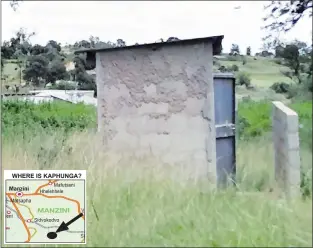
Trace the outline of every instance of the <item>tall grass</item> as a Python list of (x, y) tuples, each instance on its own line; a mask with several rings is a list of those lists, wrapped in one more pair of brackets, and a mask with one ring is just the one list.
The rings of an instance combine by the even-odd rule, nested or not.
[(243, 142), (238, 145), (238, 183), (240, 191), (229, 190), (222, 192), (209, 191), (209, 185), (205, 182), (191, 182), (176, 180), (171, 180), (171, 175), (178, 175), (182, 172), (172, 167), (163, 165), (157, 158), (147, 157), (140, 160), (125, 158), (120, 158), (116, 161), (102, 152), (96, 135), (88, 132), (72, 134), (65, 143), (60, 145), (58, 133), (48, 139), (47, 135), (41, 142), (43, 146), (54, 144), (60, 148), (58, 154), (52, 162), (42, 167), (42, 161), (52, 159), (48, 155), (36, 156), (39, 152), (36, 138), (28, 143), (15, 143), (14, 147), (6, 144), (3, 149), (3, 165), (5, 169), (87, 169), (87, 184), (88, 208), (87, 219), (88, 223), (87, 236), (88, 246), (210, 246), (214, 247), (225, 246), (312, 246), (312, 200), (301, 200), (291, 203), (278, 199), (274, 192), (269, 191), (273, 184), (273, 160), (270, 145), (267, 139), (247, 143)]
[[(237, 152), (237, 189), (230, 189), (223, 191), (213, 191), (207, 181), (194, 181), (178, 180), (185, 174), (181, 168), (163, 164), (158, 158), (152, 156), (138, 159), (103, 153), (101, 142), (95, 132), (89, 130), (95, 125), (94, 110), (88, 109), (78, 111), (82, 106), (71, 105), (71, 111), (64, 110), (65, 105), (56, 112), (52, 111), (57, 105), (46, 107), (32, 106), (34, 113), (21, 114), (19, 110), (12, 114), (12, 109), (6, 109), (6, 120), (17, 119), (16, 130), (22, 130), (22, 124), (26, 130), (13, 134), (13, 128), (8, 126), (10, 122), (4, 122), (5, 136), (2, 149), (2, 164), (5, 169), (87, 169), (87, 211), (87, 247), (122, 246), (208, 246), (212, 247), (229, 246), (247, 247), (258, 246), (281, 246), (285, 247), (312, 246), (312, 200), (310, 194), (312, 186), (312, 151), (306, 146), (301, 149), (302, 166), (307, 179), (303, 188), (309, 189), (308, 197), (289, 202), (279, 198), (275, 189), (272, 144), (267, 124), (263, 124), (264, 129), (260, 134), (252, 139), (245, 138), (250, 131), (245, 126), (241, 131), (242, 139), (238, 139)], [(258, 112), (263, 111), (265, 115), (269, 109), (256, 104), (258, 111), (243, 110), (239, 113), (250, 123), (254, 123), (253, 111), (263, 118)], [(43, 108), (44, 117), (50, 116), (50, 120), (60, 118), (61, 122), (51, 121), (46, 128), (39, 128), (42, 124), (38, 108)], [(66, 123), (66, 116), (72, 116), (72, 123), (66, 131), (60, 123)], [(26, 121), (29, 116), (37, 116), (31, 125)], [(83, 128), (79, 123), (85, 123)], [(25, 132), (32, 136), (25, 136)]]
[[(249, 100), (240, 102), (238, 109), (238, 134), (240, 139), (245, 139), (245, 140), (257, 137), (261, 137), (272, 130), (272, 118), (271, 120), (272, 104), (267, 101), (253, 101)], [(302, 102), (296, 102), (288, 105), (293, 110), (298, 113), (300, 126), (299, 129), (299, 133), (301, 146), (308, 148), (312, 150), (312, 101), (306, 101)]]

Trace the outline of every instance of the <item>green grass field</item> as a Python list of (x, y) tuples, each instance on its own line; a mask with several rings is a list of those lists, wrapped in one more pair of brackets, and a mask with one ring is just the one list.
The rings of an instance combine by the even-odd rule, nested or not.
[[(277, 198), (277, 192), (269, 190), (274, 187), (273, 170), (273, 155), (269, 139), (261, 139), (257, 141), (239, 143), (237, 150), (238, 155), (238, 179), (239, 191), (230, 190), (222, 192), (217, 192), (210, 190), (210, 185), (205, 182), (190, 182), (180, 181), (178, 176), (182, 171), (169, 166), (164, 166), (154, 157), (147, 157), (140, 160), (121, 158), (118, 163), (108, 159), (100, 150), (99, 141), (95, 135), (89, 132), (72, 135), (66, 144), (73, 148), (72, 153), (60, 152), (58, 157), (45, 169), (86, 169), (88, 178), (87, 247), (122, 246), (200, 246), (219, 247), (223, 246), (242, 247), (264, 246), (297, 247), (312, 246), (312, 198), (290, 202)], [(3, 163), (4, 169), (35, 169), (42, 168), (35, 155), (38, 151), (38, 139), (34, 138), (31, 142), (26, 144), (15, 142), (14, 147), (6, 144), (3, 148)], [(53, 141), (57, 144), (60, 137), (57, 133), (55, 136), (40, 135), (41, 145), (52, 145)], [(310, 151), (305, 151), (302, 155), (304, 160), (309, 164), (311, 157)]]
[[(301, 146), (301, 163), (303, 172), (307, 181), (303, 181), (302, 189), (307, 197), (288, 202), (281, 197), (274, 180), (274, 160), (270, 130), (270, 104), (266, 102), (240, 102), (239, 107), (239, 120), (245, 119), (243, 128), (240, 120), (237, 144), (237, 190), (215, 191), (207, 181), (192, 181), (180, 180), (185, 174), (181, 167), (162, 164), (158, 158), (153, 155), (138, 159), (103, 153), (100, 137), (92, 130), (96, 122), (95, 109), (80, 105), (71, 105), (67, 103), (56, 103), (39, 105), (12, 102), (4, 104), (2, 123), (3, 128), (2, 163), (4, 169), (80, 169), (87, 170), (87, 247), (122, 246), (159, 246), (260, 247), (312, 247), (312, 102), (294, 104), (290, 106), (299, 113), (300, 122), (305, 128), (300, 130)], [(45, 247), (62, 247), (53, 245)]]
[(219, 61), (221, 65), (227, 66), (231, 66), (234, 64), (238, 66), (240, 71), (248, 73), (251, 77), (251, 81), (252, 85), (262, 88), (268, 88), (276, 82), (283, 82), (290, 83), (291, 81), (290, 79), (282, 75), (281, 70), (289, 70), (285, 66), (279, 65), (275, 63), (273, 59), (261, 57), (257, 57), (257, 60), (254, 60), (253, 57), (245, 56), (247, 62), (244, 66), (241, 61), (232, 61), (220, 59)]

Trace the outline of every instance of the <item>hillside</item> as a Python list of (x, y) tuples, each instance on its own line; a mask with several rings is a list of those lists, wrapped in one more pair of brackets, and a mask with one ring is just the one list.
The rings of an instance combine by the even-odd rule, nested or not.
[(5, 83), (14, 84), (19, 84), (20, 82), (20, 69), (19, 67), (14, 60), (9, 60), (4, 62), (4, 66), (2, 74), (2, 79), (4, 76), (5, 80), (2, 80), (2, 84), (7, 84)]
[[(236, 65), (239, 67), (239, 71), (247, 72), (251, 77), (251, 82), (253, 86), (260, 87), (266, 87), (266, 88), (270, 87), (273, 83), (278, 82), (284, 82), (289, 83), (292, 81), (283, 75), (282, 76), (281, 70), (288, 70), (288, 68), (282, 65), (277, 64), (274, 59), (270, 58), (263, 57), (259, 57), (245, 56), (246, 64), (243, 65), (241, 58), (236, 59), (236, 57), (224, 56), (216, 56), (216, 57), (220, 64), (226, 67), (229, 66)], [(232, 58), (234, 60), (228, 60)], [(217, 69), (216, 65), (214, 69)]]
[[(276, 64), (272, 58), (257, 57), (255, 61), (253, 57), (245, 56), (247, 63), (244, 65), (242, 65), (242, 61), (240, 59), (233, 61), (229, 60), (229, 56), (216, 56), (216, 57), (221, 65), (228, 66), (237, 65), (240, 71), (243, 71), (249, 73), (252, 79), (252, 85), (259, 87), (264, 87), (268, 88), (270, 86), (275, 82), (290, 82), (290, 79), (282, 75), (280, 71), (286, 69), (284, 66)], [(3, 70), (3, 75), (8, 75), (7, 83), (11, 83), (15, 84), (19, 83), (19, 77), (20, 75), (19, 68), (16, 63), (12, 60), (8, 61), (5, 61), (4, 69)], [(217, 68), (215, 65), (215, 71)], [(69, 65), (68, 61), (66, 64)], [(71, 56), (71, 54), (68, 55)]]
[[(277, 82), (282, 82), (289, 83), (292, 81), (283, 75), (282, 76), (281, 70), (289, 70), (284, 66), (280, 65), (276, 63), (274, 59), (270, 58), (260, 57), (244, 56), (246, 62), (243, 66), (242, 59), (240, 56), (234, 56), (222, 55), (220, 56), (215, 56), (215, 60), (219, 62), (214, 67), (214, 71), (218, 71), (218, 67), (221, 66), (229, 67), (233, 65), (238, 65), (239, 71), (248, 73), (251, 78), (251, 82), (255, 89), (253, 90), (247, 90), (245, 87), (237, 86), (236, 91), (237, 98), (240, 99), (243, 97), (248, 96), (255, 100), (260, 100), (266, 98), (272, 100), (280, 100), (284, 101), (286, 100), (284, 96), (280, 94), (277, 94), (268, 88), (274, 83)], [(20, 81), (20, 70), (18, 66), (15, 62), (11, 60), (5, 62), (3, 74), (7, 78), (1, 85), (12, 85), (16, 84), (19, 85)], [(73, 63), (67, 59), (65, 63), (67, 70), (73, 69)], [(73, 58), (72, 54), (68, 54), (69, 50), (66, 50), (68, 56)]]

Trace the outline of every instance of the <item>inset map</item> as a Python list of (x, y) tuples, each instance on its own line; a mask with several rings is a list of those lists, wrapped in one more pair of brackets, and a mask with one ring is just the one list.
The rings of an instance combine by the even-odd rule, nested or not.
[[(46, 244), (50, 243), (59, 244), (86, 244), (86, 220), (85, 216), (86, 198), (86, 171), (62, 171), (5, 171), (5, 229), (5, 244), (18, 244), (22, 243), (37, 244)], [(40, 177), (39, 179), (31, 178), (30, 173), (36, 176), (33, 177)], [(65, 180), (61, 177), (65, 174), (68, 176)], [(28, 179), (23, 179), (23, 173), (28, 177)], [(41, 179), (42, 178), (59, 178), (61, 179)], [(80, 174), (79, 178), (75, 178), (75, 174)]]

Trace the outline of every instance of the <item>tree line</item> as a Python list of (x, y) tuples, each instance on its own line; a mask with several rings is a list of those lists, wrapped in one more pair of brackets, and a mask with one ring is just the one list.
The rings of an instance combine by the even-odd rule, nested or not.
[[(25, 29), (20, 29), (10, 40), (4, 41), (1, 47), (1, 68), (3, 71), (3, 67), (6, 60), (11, 63), (15, 63), (18, 67), (14, 70), (20, 69), (21, 71), (22, 79), (26, 82), (26, 86), (44, 87), (48, 84), (55, 86), (57, 80), (67, 80), (76, 81), (78, 84), (76, 89), (87, 90), (96, 90), (95, 79), (86, 72), (87, 66), (85, 55), (78, 55), (73, 57), (73, 50), (77, 50), (83, 48), (96, 48), (119, 47), (126, 45), (125, 41), (119, 39), (115, 42), (103, 42), (97, 37), (92, 36), (87, 40), (76, 41), (73, 45), (66, 45), (65, 48), (69, 50), (67, 53), (63, 51), (60, 43), (54, 40), (48, 41), (46, 45), (34, 44), (31, 43), (30, 38), (36, 34), (34, 33), (28, 34)], [(66, 70), (66, 63), (70, 62), (73, 62), (75, 66), (73, 70)]]
[[(1, 67), (3, 70), (4, 60), (7, 60), (11, 63), (15, 63), (17, 67), (21, 72), (21, 77), (26, 83), (24, 86), (46, 87), (49, 83), (53, 88), (55, 86), (57, 81), (60, 80), (74, 81), (78, 83), (77, 89), (82, 90), (92, 90), (96, 91), (96, 87), (95, 78), (88, 74), (87, 71), (86, 55), (82, 54), (73, 56), (73, 50), (96, 48), (104, 48), (121, 47), (126, 46), (126, 42), (122, 39), (119, 39), (115, 42), (108, 41), (108, 42), (101, 41), (98, 37), (92, 36), (87, 40), (78, 41), (73, 44), (66, 44), (62, 50), (62, 48), (60, 43), (54, 40), (48, 41), (46, 45), (34, 44), (31, 43), (30, 38), (37, 34), (33, 33), (28, 34), (25, 29), (20, 29), (11, 39), (3, 42), (1, 49)], [(68, 70), (66, 68), (66, 64), (71, 62), (75, 65), (74, 69)], [(179, 39), (175, 37), (171, 37), (166, 40), (166, 42), (171, 42)]]

